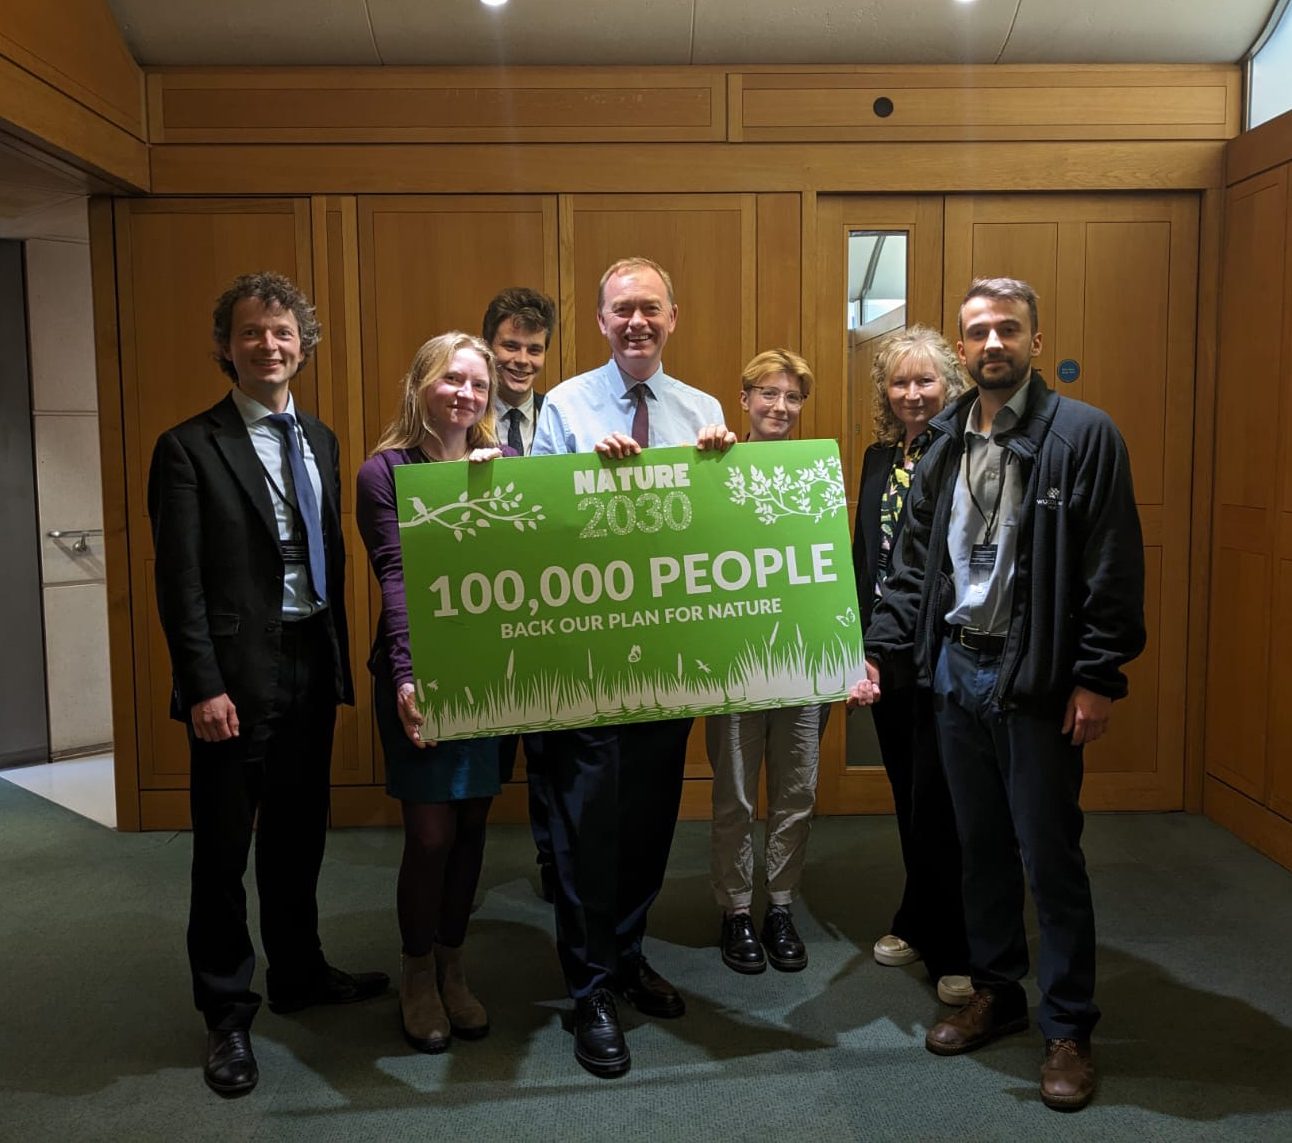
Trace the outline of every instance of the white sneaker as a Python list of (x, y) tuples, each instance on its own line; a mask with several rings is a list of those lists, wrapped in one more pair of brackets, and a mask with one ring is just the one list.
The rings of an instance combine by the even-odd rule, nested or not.
[(920, 952), (903, 939), (893, 934), (886, 934), (877, 940), (873, 947), (874, 961), (885, 966), (901, 966), (922, 960)]
[(974, 988), (970, 977), (963, 975), (946, 975), (939, 978), (936, 989), (939, 1000), (946, 1005), (960, 1007), (966, 1005), (974, 994)]

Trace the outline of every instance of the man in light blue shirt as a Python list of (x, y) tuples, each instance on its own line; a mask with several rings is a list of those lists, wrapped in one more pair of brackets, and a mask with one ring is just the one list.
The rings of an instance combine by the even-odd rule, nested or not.
[[(558, 953), (575, 1003), (575, 1057), (590, 1073), (607, 1078), (624, 1074), (631, 1064), (611, 988), (645, 1014), (666, 1018), (683, 1016), (686, 1004), (676, 989), (650, 967), (641, 951), (648, 911), (662, 885), (680, 801), (690, 718), (551, 732), (545, 736), (544, 765), (556, 870), (555, 898)], [(600, 368), (565, 381), (550, 392), (538, 420), (532, 455), (596, 452), (612, 460), (637, 455), (645, 447), (688, 445), (725, 450), (736, 442), (717, 399), (665, 374), (662, 365), (663, 348), (676, 325), (678, 311), (667, 271), (647, 258), (630, 258), (612, 264), (603, 275), (598, 294), (597, 321), (611, 348), (611, 360)]]

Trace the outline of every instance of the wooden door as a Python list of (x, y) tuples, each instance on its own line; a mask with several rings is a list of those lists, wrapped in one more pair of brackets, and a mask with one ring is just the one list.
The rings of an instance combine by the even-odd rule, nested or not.
[[(1188, 597), (1198, 231), (1197, 197), (1191, 195), (999, 196), (947, 198), (943, 329), (954, 338), (959, 303), (975, 276), (1012, 276), (1028, 280), (1039, 293), (1043, 352), (1037, 366), (1062, 393), (1099, 406), (1111, 414), (1127, 441), (1144, 535), (1148, 645), (1128, 669), (1131, 696), (1115, 706), (1110, 734), (1087, 750), (1083, 805), (1093, 809), (1166, 810), (1182, 809)], [(1076, 362), (1076, 380), (1055, 380), (1059, 362)]]
[[(1292, 471), (1288, 466), (1288, 421), (1292, 404), (1285, 396), (1288, 358), (1282, 337), (1292, 285), (1285, 277), (1289, 209), (1289, 171), (1286, 164), (1232, 186), (1227, 200), (1216, 405), (1216, 462), (1205, 750), (1207, 774), (1254, 800), (1292, 817), (1292, 795), (1285, 765), (1270, 766), (1270, 752), (1292, 739), (1292, 708), (1285, 697), (1292, 678), (1287, 649), (1292, 625)], [(1278, 482), (1280, 457), (1285, 480)]]
[[(153, 549), (145, 494), (152, 450), (160, 432), (220, 401), (231, 384), (212, 359), (212, 310), (216, 299), (238, 274), (261, 270), (280, 271), (309, 292), (312, 272), (309, 201), (304, 199), (186, 200), (118, 200), (115, 210), (123, 444), (127, 499), (133, 663), (126, 665), (121, 647), (112, 650), (115, 669), (134, 669), (136, 741), (116, 743), (116, 769), (136, 768), (136, 774), (122, 774), (118, 781), (138, 782), (141, 828), (177, 828), (187, 825), (188, 750), (182, 726), (169, 718), (170, 663), (156, 608)], [(311, 362), (292, 385), (301, 408), (318, 410), (317, 376)]]
[[(561, 313), (564, 332), (562, 374), (567, 377), (601, 366), (610, 358), (608, 346), (596, 323), (598, 285), (603, 271), (618, 258), (644, 255), (663, 266), (672, 278), (679, 317), (664, 352), (664, 367), (669, 374), (720, 399), (729, 425), (741, 425), (739, 402), (741, 369), (756, 351), (758, 206), (755, 195), (580, 195), (561, 197)], [(682, 813), (687, 818), (709, 817), (711, 770), (704, 745), (703, 720), (696, 720), (689, 743)]]
[[(817, 306), (814, 359), (818, 386), (808, 407), (814, 407), (814, 419), (803, 435), (836, 438), (840, 442), (851, 521), (855, 516), (863, 452), (874, 440), (870, 367), (876, 343), (888, 330), (919, 322), (938, 328), (941, 323), (943, 238), (941, 196), (831, 196), (817, 200), (816, 294)], [(894, 806), (868, 711), (848, 715), (838, 703), (823, 738), (818, 794), (818, 812), (825, 814), (888, 813)], [(849, 283), (849, 246), (857, 236), (877, 233), (904, 237), (906, 245), (905, 304), (873, 320), (844, 321), (851, 294)]]
[[(395, 415), (405, 373), (416, 349), (430, 337), (456, 328), (479, 337), (486, 305), (499, 291), (512, 286), (528, 286), (558, 297), (557, 240), (557, 199), (552, 196), (375, 196), (358, 198), (358, 211), (365, 454)], [(374, 788), (349, 791), (344, 809), (336, 812), (348, 824), (398, 823), (398, 804), (384, 795), (384, 761), (374, 722), (367, 748)], [(526, 821), (524, 763), (493, 809), (494, 821)], [(539, 390), (544, 392), (560, 380), (562, 329), (554, 329)], [(371, 707), (371, 680), (366, 669), (357, 681), (360, 709)], [(379, 594), (371, 583), (369, 620), (374, 631), (380, 607)], [(371, 577), (360, 548), (360, 574)]]
[[(417, 348), (430, 337), (456, 328), (479, 337), (486, 305), (501, 289), (525, 285), (558, 297), (556, 199), (550, 196), (480, 196), (364, 196), (358, 202), (366, 441), (370, 448), (396, 413), (402, 379)], [(556, 329), (539, 386), (544, 392), (560, 379), (562, 329)]]

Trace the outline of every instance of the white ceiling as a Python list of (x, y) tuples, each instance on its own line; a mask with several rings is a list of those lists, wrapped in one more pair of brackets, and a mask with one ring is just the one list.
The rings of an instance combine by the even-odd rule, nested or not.
[(470, 0), (108, 0), (132, 53), (141, 65), (289, 66), (296, 65), (515, 65), (854, 64), (1233, 63), (1241, 60), (1260, 34), (1278, 0), (888, 0), (513, 0), (498, 9)]

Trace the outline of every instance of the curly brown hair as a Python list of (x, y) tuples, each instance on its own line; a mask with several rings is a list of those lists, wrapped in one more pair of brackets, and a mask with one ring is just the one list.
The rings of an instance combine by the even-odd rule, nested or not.
[(303, 292), (287, 276), (271, 271), (262, 271), (239, 276), (219, 298), (214, 306), (212, 335), (215, 346), (214, 358), (222, 371), (236, 384), (238, 378), (233, 363), (225, 355), (230, 347), (233, 311), (237, 303), (246, 298), (256, 298), (266, 307), (275, 306), (292, 314), (298, 326), (301, 351), (301, 366), (305, 365), (321, 339), (322, 331), (313, 306)]

